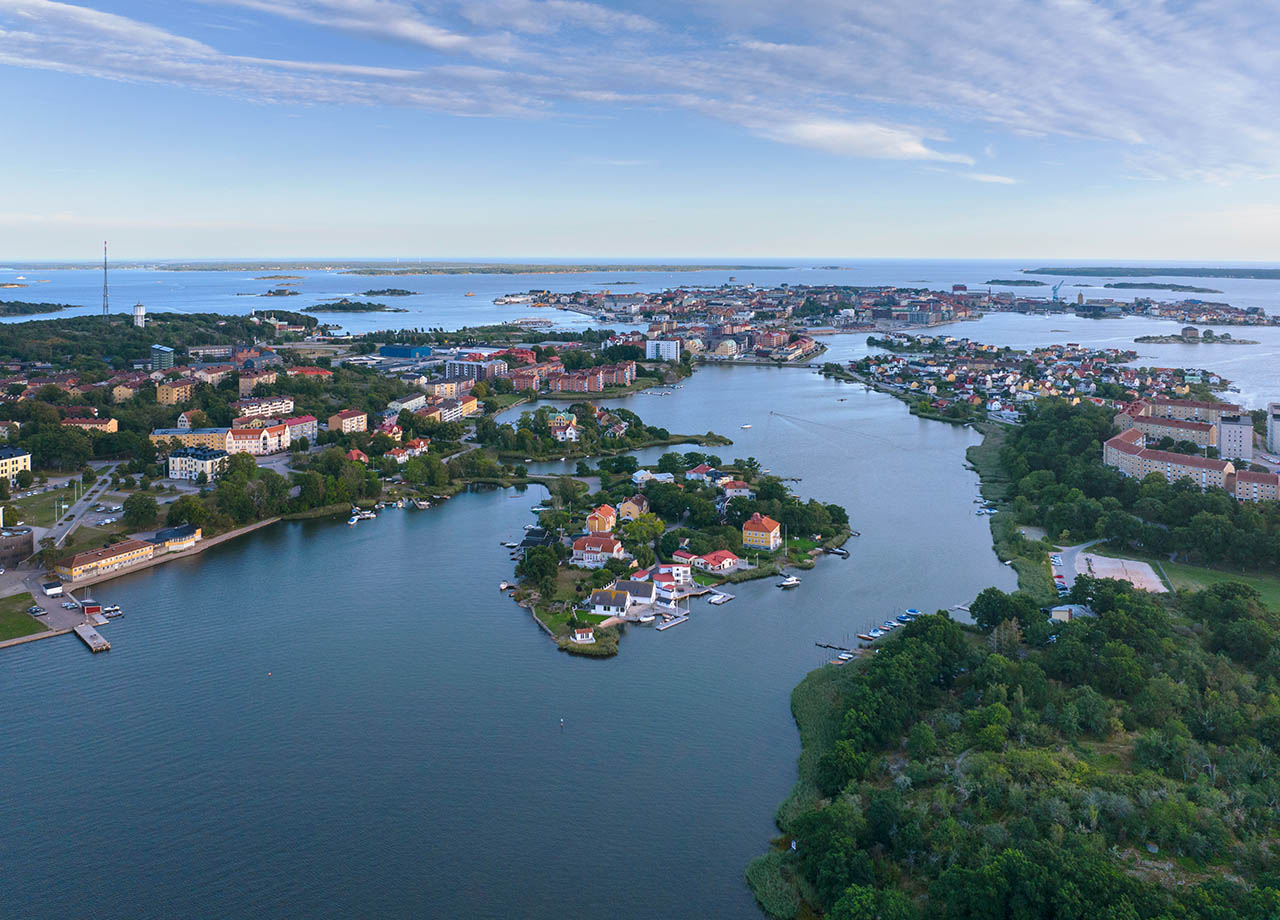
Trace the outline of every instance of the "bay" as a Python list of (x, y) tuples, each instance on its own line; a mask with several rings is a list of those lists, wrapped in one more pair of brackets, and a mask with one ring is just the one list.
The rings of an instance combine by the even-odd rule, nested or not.
[(0, 693), (9, 704), (0, 743), (0, 857), (6, 866), (5, 909), (23, 917), (173, 917), (217, 912), (221, 917), (758, 917), (742, 871), (775, 832), (771, 816), (794, 782), (798, 740), (789, 709), (790, 688), (831, 654), (813, 643), (842, 640), (908, 606), (929, 610), (966, 602), (989, 583), (1012, 589), (1014, 574), (992, 554), (986, 520), (973, 514), (978, 479), (962, 461), (973, 431), (913, 418), (898, 401), (800, 369), (706, 368), (668, 397), (632, 397), (628, 404), (652, 422), (678, 430), (721, 430), (738, 441), (723, 456), (755, 456), (806, 495), (846, 505), (862, 538), (850, 541), (851, 559), (823, 558), (795, 592), (781, 592), (768, 579), (733, 588), (738, 599), (718, 609), (697, 601), (690, 622), (665, 632), (630, 627), (615, 660), (580, 660), (559, 654), (525, 614), (495, 589), (512, 565), (498, 542), (518, 534), (544, 492), (507, 490), (464, 495), (432, 511), (389, 511), (354, 528), (327, 521), (277, 525), (188, 560), (118, 579), (97, 592), (128, 611), (107, 629), (112, 652), (92, 657), (71, 637), (10, 649), (0, 660)]

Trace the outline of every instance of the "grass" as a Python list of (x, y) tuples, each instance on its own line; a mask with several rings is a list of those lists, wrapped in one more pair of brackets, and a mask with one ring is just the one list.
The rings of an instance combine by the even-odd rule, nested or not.
[(18, 509), (19, 518), (6, 522), (15, 525), (19, 519), (29, 526), (50, 527), (55, 521), (54, 507), (55, 499), (62, 499), (65, 495), (69, 500), (71, 493), (64, 490), (58, 490), (26, 498), (13, 500), (3, 503), (8, 507)]
[(0, 599), (0, 641), (36, 634), (48, 630), (46, 626), (25, 611), (35, 603), (31, 593), (23, 593), (17, 595)]
[(79, 552), (98, 548), (106, 545), (110, 537), (123, 532), (123, 528), (108, 528), (104, 529), (82, 525), (72, 533), (71, 538), (60, 547), (58, 554), (59, 558)]

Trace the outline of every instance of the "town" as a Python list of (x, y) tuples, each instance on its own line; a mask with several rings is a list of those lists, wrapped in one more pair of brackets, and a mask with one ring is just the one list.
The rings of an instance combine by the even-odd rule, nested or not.
[[(1260, 307), (1241, 309), (1228, 304), (1189, 300), (1165, 302), (1143, 297), (1129, 301), (1110, 298), (1059, 298), (1059, 283), (1050, 297), (1032, 297), (1004, 291), (972, 290), (965, 284), (954, 284), (949, 291), (884, 286), (788, 285), (767, 288), (732, 282), (712, 289), (680, 288), (654, 293), (621, 293), (610, 291), (561, 293), (539, 290), (496, 297), (495, 304), (551, 308), (584, 314), (604, 323), (658, 323), (657, 331), (677, 333), (692, 354), (730, 358), (738, 355), (771, 358), (781, 343), (769, 335), (789, 329), (792, 335), (838, 331), (889, 330), (979, 319), (986, 312), (1009, 312), (1027, 314), (1075, 313), (1089, 318), (1116, 318), (1138, 316), (1205, 325), (1280, 325), (1280, 315), (1269, 315)], [(525, 322), (550, 322), (533, 317)], [(1020, 282), (1043, 286), (1043, 282)], [(790, 361), (789, 352), (780, 357)]]

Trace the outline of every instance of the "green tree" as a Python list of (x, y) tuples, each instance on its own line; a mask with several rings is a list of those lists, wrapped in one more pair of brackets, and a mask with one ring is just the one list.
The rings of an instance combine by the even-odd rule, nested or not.
[(141, 530), (149, 527), (154, 523), (158, 513), (158, 505), (154, 496), (139, 492), (127, 497), (123, 503), (123, 520), (127, 528), (131, 531)]

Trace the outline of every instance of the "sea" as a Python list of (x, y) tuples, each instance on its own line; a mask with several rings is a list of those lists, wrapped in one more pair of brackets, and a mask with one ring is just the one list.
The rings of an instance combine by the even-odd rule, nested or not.
[[(718, 608), (695, 600), (689, 621), (668, 631), (628, 626), (617, 658), (591, 661), (563, 654), (497, 587), (513, 573), (503, 542), (517, 538), (546, 494), (541, 488), (473, 490), (431, 510), (388, 510), (351, 528), (341, 519), (277, 524), (188, 559), (118, 578), (94, 590), (99, 600), (122, 605), (127, 616), (103, 628), (112, 651), (93, 656), (72, 636), (38, 642), (0, 652), (0, 696), (6, 703), (0, 738), (0, 915), (27, 918), (317, 917), (636, 918), (761, 917), (742, 872), (776, 832), (772, 817), (795, 780), (799, 741), (788, 703), (793, 686), (862, 631), (909, 608), (956, 611), (989, 584), (1013, 590), (1016, 575), (996, 558), (965, 451), (981, 437), (970, 429), (919, 419), (891, 397), (802, 368), (706, 366), (676, 389), (613, 401), (674, 432), (728, 434), (721, 459), (753, 456), (803, 496), (845, 505), (860, 536), (849, 540), (850, 559), (823, 556), (793, 592), (768, 579), (731, 587), (735, 600)], [(451, 328), (521, 312), (491, 304), (494, 296), (533, 287), (572, 290), (616, 283), (610, 276), (314, 277), (315, 293), (327, 296), (386, 286), (423, 290), (419, 313), (379, 315), (379, 322)], [(113, 299), (141, 299), (156, 310), (247, 312), (243, 276), (121, 270), (113, 278)], [(972, 338), (1024, 346), (1052, 341), (1115, 342), (1173, 326), (1149, 320), (1095, 321), (999, 314), (955, 327)], [(1206, 367), (1237, 361), (1228, 373), (1251, 402), (1280, 397), (1279, 343), (1267, 330), (1246, 330), (1264, 346), (1177, 346)], [(865, 262), (837, 273), (803, 269), (752, 280), (847, 279), (932, 286), (1008, 276), (999, 263), (894, 263), (876, 275)], [(69, 299), (76, 284), (91, 297), (92, 276), (52, 271), (45, 299)], [(833, 361), (866, 354), (865, 335), (826, 338)], [(653, 277), (635, 288), (727, 281), (713, 277)], [(1153, 363), (1171, 363), (1182, 354), (1141, 345)]]

